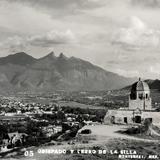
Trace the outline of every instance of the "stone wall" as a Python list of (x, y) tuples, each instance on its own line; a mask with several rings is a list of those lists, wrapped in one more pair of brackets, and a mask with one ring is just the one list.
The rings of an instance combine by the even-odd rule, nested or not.
[(129, 110), (108, 110), (108, 111), (104, 119), (104, 123), (107, 124), (113, 123), (111, 121), (112, 118), (112, 121), (114, 116), (114, 122), (116, 123), (125, 124), (124, 120), (125, 116), (127, 119), (127, 123), (133, 123), (133, 111)]
[(160, 112), (143, 112), (142, 117), (143, 118), (145, 118), (143, 119), (150, 117), (148, 118), (152, 118), (152, 123), (156, 125), (160, 125)]
[(145, 104), (145, 110), (151, 110), (152, 109), (151, 104), (151, 98), (147, 99), (146, 99), (144, 103), (144, 101), (144, 100), (137, 99), (135, 100), (130, 100), (129, 98), (129, 109), (134, 110), (134, 109), (139, 108), (140, 110), (144, 110), (144, 104)]
[(104, 119), (104, 124), (109, 124), (113, 123), (122, 124), (126, 124), (126, 121), (129, 125), (130, 124), (134, 123), (133, 118), (134, 120), (135, 116), (140, 116), (141, 118), (142, 123), (146, 118), (151, 118), (153, 123), (153, 124), (160, 125), (160, 112), (155, 112), (149, 111), (151, 112), (143, 111), (141, 113), (137, 113), (132, 110), (108, 110)]

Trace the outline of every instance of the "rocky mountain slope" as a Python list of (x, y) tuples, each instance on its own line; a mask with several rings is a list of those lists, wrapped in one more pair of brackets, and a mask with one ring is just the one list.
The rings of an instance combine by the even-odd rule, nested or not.
[(12, 55), (8, 55), (10, 56), (0, 58), (0, 89), (4, 91), (6, 90), (35, 91), (44, 91), (63, 90), (67, 90), (71, 91), (76, 90), (104, 90), (117, 89), (131, 84), (136, 80), (129, 78), (127, 78), (111, 72), (105, 70), (87, 61), (78, 58), (72, 57), (67, 57), (61, 53), (57, 58), (53, 52), (41, 58), (37, 59), (23, 52), (19, 53)]

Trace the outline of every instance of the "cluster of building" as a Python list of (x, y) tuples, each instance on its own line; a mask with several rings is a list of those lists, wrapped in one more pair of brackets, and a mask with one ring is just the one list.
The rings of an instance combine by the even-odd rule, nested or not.
[[(70, 133), (71, 133), (72, 129), (76, 130), (83, 126), (85, 124), (89, 125), (93, 124), (92, 119), (96, 119), (96, 115), (93, 115), (82, 113), (77, 114), (78, 110), (76, 113), (72, 113), (72, 108), (71, 111), (66, 110), (66, 106), (64, 110), (60, 107), (58, 103), (46, 104), (46, 105), (38, 103), (28, 103), (20, 101), (18, 101), (14, 99), (3, 99), (0, 103), (0, 126), (5, 126), (7, 135), (2, 135), (2, 138), (0, 135), (0, 152), (8, 151), (9, 149), (13, 149), (18, 146), (24, 146), (24, 143), (25, 145), (27, 141), (36, 141), (37, 137), (39, 137), (43, 135), (43, 138), (49, 139), (51, 138), (58, 133), (65, 134), (65, 132)], [(27, 130), (29, 125), (30, 126), (31, 126), (29, 131)], [(35, 129), (37, 131), (34, 131), (34, 127)], [(38, 130), (37, 128), (38, 125)]]

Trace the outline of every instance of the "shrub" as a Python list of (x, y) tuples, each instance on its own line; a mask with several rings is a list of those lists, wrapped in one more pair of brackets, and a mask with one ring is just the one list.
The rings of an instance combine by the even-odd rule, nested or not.
[(91, 134), (91, 130), (89, 129), (85, 129), (81, 131), (81, 134)]

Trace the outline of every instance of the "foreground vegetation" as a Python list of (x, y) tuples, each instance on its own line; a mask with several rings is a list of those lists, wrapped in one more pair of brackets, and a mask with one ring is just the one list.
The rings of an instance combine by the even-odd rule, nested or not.
[(118, 160), (118, 154), (111, 154), (111, 151), (113, 151), (117, 150), (118, 152), (121, 150), (136, 150), (137, 154), (144, 155), (145, 159), (147, 160), (149, 155), (159, 155), (160, 142), (157, 143), (140, 141), (133, 140), (119, 139), (113, 139), (111, 140), (105, 144), (98, 145), (94, 145), (84, 144), (83, 146), (79, 147), (75, 145), (70, 147), (73, 149), (76, 150), (84, 149), (89, 150), (105, 150), (107, 151), (106, 154), (80, 154), (76, 153), (72, 154), (68, 153), (69, 154), (61, 154), (57, 155), (47, 154), (40, 154), (42, 155), (37, 154), (34, 158), (37, 160)]

